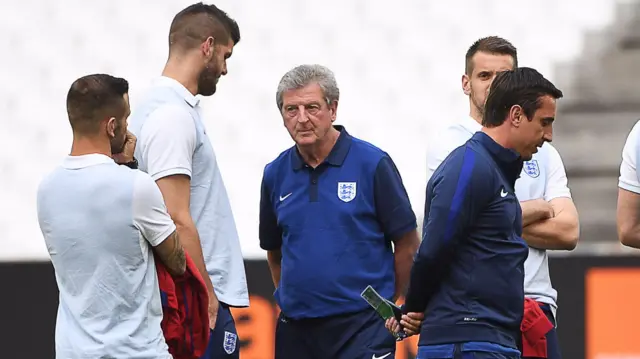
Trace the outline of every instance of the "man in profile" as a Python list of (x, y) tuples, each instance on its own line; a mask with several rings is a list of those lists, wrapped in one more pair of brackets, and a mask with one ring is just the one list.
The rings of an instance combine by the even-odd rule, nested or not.
[[(547, 141), (531, 159), (524, 162), (523, 170), (515, 186), (515, 192), (522, 208), (523, 224), (523, 237), (529, 246), (529, 255), (525, 263), (525, 280), (524, 284), (525, 296), (537, 302), (544, 313), (554, 325), (556, 321), (557, 301), (557, 291), (553, 288), (550, 276), (547, 250), (572, 250), (577, 245), (579, 234), (579, 224), (578, 213), (572, 199), (563, 162), (559, 153), (551, 143), (552, 138), (550, 133)], [(459, 119), (442, 131), (429, 142), (429, 151), (427, 163), (429, 179), (444, 160), (454, 149), (462, 145), (481, 129), (486, 99), (489, 87), (499, 72), (512, 70), (518, 66), (518, 56), (516, 48), (508, 40), (495, 36), (489, 36), (477, 40), (469, 48), (465, 56), (465, 72), (462, 77), (462, 88), (469, 101), (469, 116)], [(546, 335), (546, 354), (548, 359), (561, 359), (561, 353), (556, 330), (552, 328)]]
[[(153, 252), (174, 276), (185, 272), (185, 255), (157, 185), (147, 174), (115, 163), (112, 157), (124, 149), (127, 139), (127, 119), (129, 115), (128, 84), (126, 80), (102, 74), (84, 76), (73, 83), (67, 95), (67, 111), (73, 134), (73, 142), (71, 152), (61, 165), (45, 178), (38, 187), (37, 202), (38, 220), (53, 264), (60, 295), (55, 338), (56, 358), (73, 359), (106, 357), (118, 359), (171, 359), (161, 328), (163, 314)], [(132, 152), (119, 156), (126, 163), (132, 163)]]
[[(562, 92), (535, 70), (528, 68), (519, 68), (499, 73), (491, 85), (485, 106), (481, 130), (472, 135), (471, 139), (453, 151), (436, 170), (428, 182), (422, 242), (413, 267), (404, 312), (426, 312), (422, 325), (417, 358), (463, 358), (473, 352), (474, 358), (519, 358), (520, 327), (523, 316), (524, 290), (524, 263), (528, 255), (528, 247), (522, 237), (522, 211), (515, 193), (515, 184), (522, 170), (523, 161), (528, 161), (552, 135), (552, 126), (556, 112), (556, 100), (563, 96)], [(387, 324), (391, 330), (400, 330), (398, 323), (391, 319)], [(412, 322), (405, 316), (402, 322)]]
[(157, 78), (133, 111), (130, 130), (138, 137), (136, 155), (141, 169), (149, 174), (159, 186), (185, 249), (197, 267), (208, 289), (209, 302), (209, 324), (212, 330), (207, 351), (203, 358), (238, 358), (240, 352), (235, 322), (229, 307), (245, 307), (249, 305), (249, 297), (245, 275), (244, 261), (232, 210), (215, 154), (207, 133), (198, 95), (211, 96), (216, 92), (219, 79), (227, 73), (227, 60), (231, 57), (234, 47), (240, 40), (239, 25), (217, 6), (197, 3), (185, 8), (174, 17), (169, 30), (169, 57), (161, 76)]

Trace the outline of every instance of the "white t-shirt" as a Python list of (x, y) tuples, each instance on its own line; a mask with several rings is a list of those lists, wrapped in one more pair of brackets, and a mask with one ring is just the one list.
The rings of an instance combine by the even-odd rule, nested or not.
[(39, 223), (53, 264), (60, 295), (55, 336), (56, 359), (110, 358), (119, 359), (171, 359), (161, 328), (162, 312), (159, 288), (152, 248), (160, 244), (175, 230), (175, 226), (166, 210), (160, 190), (152, 179), (145, 173), (115, 164), (112, 158), (99, 154), (70, 156), (40, 183), (37, 195), (37, 210)]
[(190, 213), (196, 225), (201, 242), (205, 264), (216, 294), (220, 301), (232, 306), (249, 306), (249, 298), (242, 252), (231, 206), (214, 151), (201, 118), (201, 109), (198, 98), (194, 96), (180, 83), (170, 78), (162, 77), (154, 82), (152, 86), (137, 105), (129, 119), (129, 128), (137, 137), (136, 156), (141, 170), (150, 174), (154, 181), (172, 175), (181, 174), (189, 176), (191, 180)]
[(639, 194), (640, 194), (640, 184), (637, 166), (638, 151), (640, 151), (638, 137), (640, 134), (640, 120), (634, 126), (628, 136), (625, 143), (622, 154), (622, 160), (620, 168), (619, 187), (626, 190)]
[[(561, 158), (557, 150), (550, 143), (545, 143), (533, 157), (530, 161), (525, 161), (520, 178), (516, 181), (515, 190), (517, 198), (521, 201), (540, 199), (547, 201), (563, 197), (572, 198), (567, 182), (566, 172)], [(530, 248), (528, 257), (525, 263), (525, 275), (524, 290), (527, 297), (550, 305), (554, 314), (557, 308), (557, 292), (552, 286), (549, 273), (548, 262), (548, 256), (546, 250)], [(433, 138), (430, 144), (427, 165), (428, 171), (427, 180), (429, 180), (437, 168), (454, 149), (462, 145), (471, 138), (474, 133), (481, 130), (482, 126), (472, 118), (468, 117), (463, 120), (449, 126), (444, 131)]]

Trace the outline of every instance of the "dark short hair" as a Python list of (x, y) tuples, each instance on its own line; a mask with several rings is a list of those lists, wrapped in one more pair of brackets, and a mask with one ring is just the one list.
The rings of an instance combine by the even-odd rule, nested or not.
[(70, 123), (74, 132), (88, 134), (98, 132), (100, 122), (107, 117), (114, 117), (118, 118), (124, 116), (126, 110), (123, 96), (129, 92), (129, 84), (125, 79), (116, 77), (106, 74), (92, 74), (80, 78), (74, 81), (69, 90), (67, 96), (67, 111)]
[(503, 124), (510, 110), (514, 105), (518, 105), (522, 107), (525, 115), (531, 120), (534, 114), (541, 106), (540, 98), (544, 96), (551, 96), (555, 99), (563, 98), (563, 93), (555, 85), (545, 78), (539, 72), (534, 69), (526, 67), (522, 67), (509, 71), (499, 72), (491, 85), (485, 106), (482, 125), (486, 127), (496, 127)]
[(472, 74), (474, 67), (473, 58), (476, 53), (481, 52), (500, 55), (508, 55), (512, 57), (514, 62), (514, 67), (518, 66), (517, 50), (514, 45), (505, 39), (497, 36), (488, 36), (480, 39), (474, 42), (469, 48), (465, 57), (465, 72), (468, 76)]
[(217, 41), (228, 43), (230, 39), (235, 44), (239, 43), (240, 39), (240, 31), (238, 25), (235, 20), (231, 19), (226, 13), (214, 5), (207, 5), (200, 2), (189, 6), (178, 13), (174, 18), (170, 26), (169, 41), (170, 49), (179, 48), (185, 50), (191, 49), (197, 47), (209, 37), (213, 37)]

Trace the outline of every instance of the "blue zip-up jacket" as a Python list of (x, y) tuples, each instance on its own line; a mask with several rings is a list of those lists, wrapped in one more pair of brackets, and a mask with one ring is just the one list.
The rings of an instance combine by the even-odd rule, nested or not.
[(522, 237), (522, 212), (514, 191), (514, 185), (522, 169), (522, 161), (517, 153), (501, 146), (483, 132), (477, 132), (466, 144), (453, 151), (434, 173), (427, 186), (423, 238), (412, 270), (404, 312), (426, 312), (422, 327), (419, 346), (468, 342), (488, 342), (515, 348), (524, 309), (524, 263), (528, 255), (528, 248)]

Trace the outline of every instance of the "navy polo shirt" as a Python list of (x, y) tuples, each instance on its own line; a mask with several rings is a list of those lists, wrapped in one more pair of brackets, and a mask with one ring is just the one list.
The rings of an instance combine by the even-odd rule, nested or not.
[(340, 132), (340, 136), (326, 160), (315, 168), (307, 166), (294, 145), (265, 167), (261, 192), (259, 233), (261, 249), (282, 251), (281, 279), (275, 294), (276, 301), (284, 314), (293, 319), (324, 317), (355, 312), (366, 309), (368, 305), (359, 295), (370, 284), (385, 298), (392, 298), (395, 290), (394, 260), (391, 242), (416, 228), (416, 218), (398, 170), (388, 154), (371, 144), (350, 136), (342, 126), (335, 126)]

